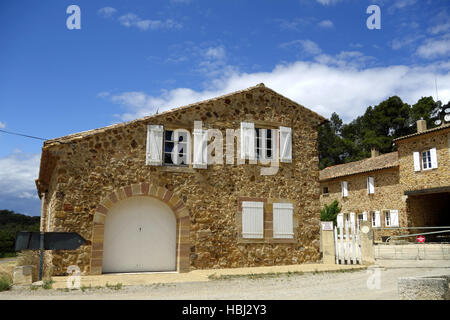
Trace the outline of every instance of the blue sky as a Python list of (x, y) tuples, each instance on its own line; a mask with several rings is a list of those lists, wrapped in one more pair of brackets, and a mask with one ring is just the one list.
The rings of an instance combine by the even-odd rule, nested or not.
[[(285, 1), (265, 0), (253, 1), (247, 0), (51, 1), (2, 0), (0, 7), (0, 129), (23, 133), (45, 138), (52, 138), (128, 120), (244, 88), (263, 82), (273, 89), (327, 117), (335, 111), (348, 122), (364, 111), (367, 106), (376, 104), (389, 96), (398, 95), (407, 103), (414, 103), (422, 96), (436, 96), (435, 81), (437, 81), (439, 98), (446, 103), (450, 98), (450, 0), (421, 1), (417, 0), (299, 0)], [(0, 133), (0, 207), (34, 215), (39, 215), (39, 203), (33, 181), (37, 177), (42, 141)], [(81, 30), (68, 30), (66, 26), (66, 8), (73, 3), (81, 8)], [(381, 30), (369, 30), (366, 26), (367, 6), (377, 4), (381, 10)]]

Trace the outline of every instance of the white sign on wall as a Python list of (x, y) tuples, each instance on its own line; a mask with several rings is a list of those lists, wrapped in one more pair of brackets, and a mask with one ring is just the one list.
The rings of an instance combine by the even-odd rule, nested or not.
[(322, 230), (325, 231), (332, 231), (333, 229), (333, 222), (331, 221), (324, 221), (326, 222), (321, 222), (322, 226)]

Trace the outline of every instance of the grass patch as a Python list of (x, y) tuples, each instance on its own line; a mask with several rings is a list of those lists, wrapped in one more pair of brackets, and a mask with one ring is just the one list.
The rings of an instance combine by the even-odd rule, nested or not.
[(106, 286), (108, 288), (114, 290), (118, 290), (122, 289), (122, 285), (123, 287), (122, 283), (118, 283), (114, 285), (110, 284), (107, 281)]
[(45, 290), (52, 289), (52, 286), (54, 282), (52, 279), (46, 279), (48, 280), (43, 280), (43, 283), (42, 288), (47, 289)]

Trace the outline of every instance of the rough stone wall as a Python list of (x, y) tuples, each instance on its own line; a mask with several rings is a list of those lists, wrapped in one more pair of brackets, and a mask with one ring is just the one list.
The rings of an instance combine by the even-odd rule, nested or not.
[[(358, 215), (365, 211), (368, 215), (368, 219), (370, 222), (370, 212), (376, 211), (380, 211), (381, 227), (386, 227), (384, 218), (383, 210), (399, 210), (399, 227), (407, 226), (407, 219), (405, 198), (402, 191), (399, 187), (399, 172), (397, 167), (392, 168), (352, 175), (321, 182), (321, 191), (324, 187), (328, 187), (328, 195), (321, 194), (320, 198), (321, 206), (328, 205), (337, 199), (342, 208), (341, 213), (346, 213), (355, 212), (355, 220)], [(381, 230), (374, 227), (375, 237), (376, 240), (381, 240), (381, 236), (387, 236), (400, 233), (398, 231), (388, 230)], [(372, 196), (367, 193), (367, 176), (374, 176), (375, 192)], [(341, 186), (342, 181), (348, 181), (348, 197), (342, 197)]]
[[(448, 186), (450, 185), (450, 128), (432, 132), (402, 140), (397, 141), (399, 157), (400, 181), (403, 190), (407, 191)], [(436, 147), (437, 153), (438, 168), (429, 170), (415, 172), (414, 167), (413, 152), (417, 151), (420, 152), (434, 147)]]
[[(55, 251), (49, 254), (47, 267), (52, 266), (54, 275), (63, 274), (69, 265), (74, 264), (79, 266), (83, 274), (89, 274), (93, 223), (93, 215), (101, 200), (111, 192), (120, 188), (143, 182), (163, 187), (181, 196), (190, 212), (190, 269), (278, 265), (319, 261), (319, 199), (317, 129), (320, 119), (307, 110), (294, 105), (291, 101), (264, 88), (257, 88), (253, 90), (214, 100), (186, 109), (182, 109), (125, 125), (102, 130), (94, 134), (62, 142), (55, 141), (43, 146), (59, 157), (49, 188), (51, 220), (51, 231), (76, 231), (90, 242), (75, 251)], [(261, 165), (248, 164), (242, 165), (208, 165), (207, 169), (159, 167), (145, 165), (146, 133), (147, 124), (161, 124), (168, 128), (186, 128), (192, 132), (194, 120), (202, 120), (204, 128), (220, 129), (225, 138), (225, 129), (239, 129), (241, 121), (253, 121), (257, 127), (277, 127), (281, 125), (293, 128), (293, 163), (280, 163), (278, 174), (271, 176), (260, 176)], [(286, 199), (295, 203), (294, 214), (298, 223), (294, 225), (297, 237), (293, 243), (242, 243), (238, 237), (236, 218), (239, 197)]]

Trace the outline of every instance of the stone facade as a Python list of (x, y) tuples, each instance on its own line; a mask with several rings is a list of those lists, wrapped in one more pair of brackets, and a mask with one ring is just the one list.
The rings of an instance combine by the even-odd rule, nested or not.
[[(395, 142), (398, 148), (395, 159), (389, 154), (346, 164), (327, 168), (321, 171), (321, 206), (328, 204), (337, 199), (342, 207), (342, 213), (352, 212), (359, 214), (363, 212), (380, 211), (381, 215), (381, 227), (386, 227), (384, 214), (385, 210), (398, 210), (399, 218), (399, 227), (415, 227), (449, 225), (450, 221), (448, 214), (448, 205), (450, 197), (450, 125), (444, 125), (440, 127), (399, 138)], [(436, 148), (438, 167), (434, 169), (415, 171), (413, 153), (431, 149)], [(376, 241), (382, 237), (410, 232), (422, 232), (417, 230), (382, 230), (374, 228)], [(366, 181), (368, 176), (374, 177), (375, 185), (375, 191), (373, 195), (368, 195)], [(341, 181), (348, 181), (348, 197), (342, 197)], [(324, 194), (324, 188), (328, 188), (328, 193)], [(381, 162), (376, 159), (383, 159), (386, 163)]]
[[(319, 179), (317, 142), (319, 125), (326, 119), (263, 86), (259, 85), (249, 89), (130, 122), (76, 134), (44, 142), (40, 172), (37, 184), (44, 201), (41, 223), (42, 230), (76, 232), (89, 241), (76, 251), (54, 251), (46, 253), (46, 267), (48, 272), (54, 275), (65, 275), (68, 265), (77, 265), (83, 274), (101, 274), (103, 239), (103, 224), (108, 215), (109, 208), (116, 202), (127, 197), (142, 196), (154, 197), (168, 204), (177, 217), (177, 271), (182, 272), (196, 269), (279, 265), (319, 261)], [(203, 121), (203, 128), (218, 128), (225, 138), (225, 129), (238, 129), (241, 121), (253, 122), (257, 127), (276, 128), (283, 125), (292, 129), (292, 163), (281, 163), (277, 174), (264, 176), (260, 174), (261, 164), (208, 164), (207, 169), (196, 169), (192, 167), (156, 166), (146, 165), (146, 146), (147, 124), (163, 125), (165, 129), (186, 129), (192, 133), (195, 120)], [(265, 204), (265, 232), (263, 241), (251, 241), (240, 238), (240, 202), (246, 199), (262, 199)], [(294, 240), (276, 241), (271, 236), (272, 227), (270, 205), (273, 201), (294, 203)]]
[[(322, 192), (321, 197), (321, 205), (327, 204), (328, 205), (332, 202), (337, 199), (342, 208), (341, 213), (347, 215), (352, 212), (356, 215), (366, 212), (369, 222), (374, 211), (380, 211), (380, 217), (381, 227), (386, 227), (385, 222), (385, 215), (387, 210), (398, 210), (399, 220), (399, 225), (403, 226), (407, 225), (406, 205), (402, 190), (398, 188), (399, 184), (399, 172), (398, 167), (394, 167), (368, 172), (360, 173), (324, 181), (321, 181)], [(375, 189), (375, 194), (368, 194), (367, 189), (367, 177), (374, 177)], [(342, 181), (347, 181), (348, 185), (348, 197), (342, 197), (341, 184)], [(393, 233), (375, 229), (376, 240), (380, 240), (382, 236)], [(323, 188), (328, 188), (328, 194), (323, 194)]]

